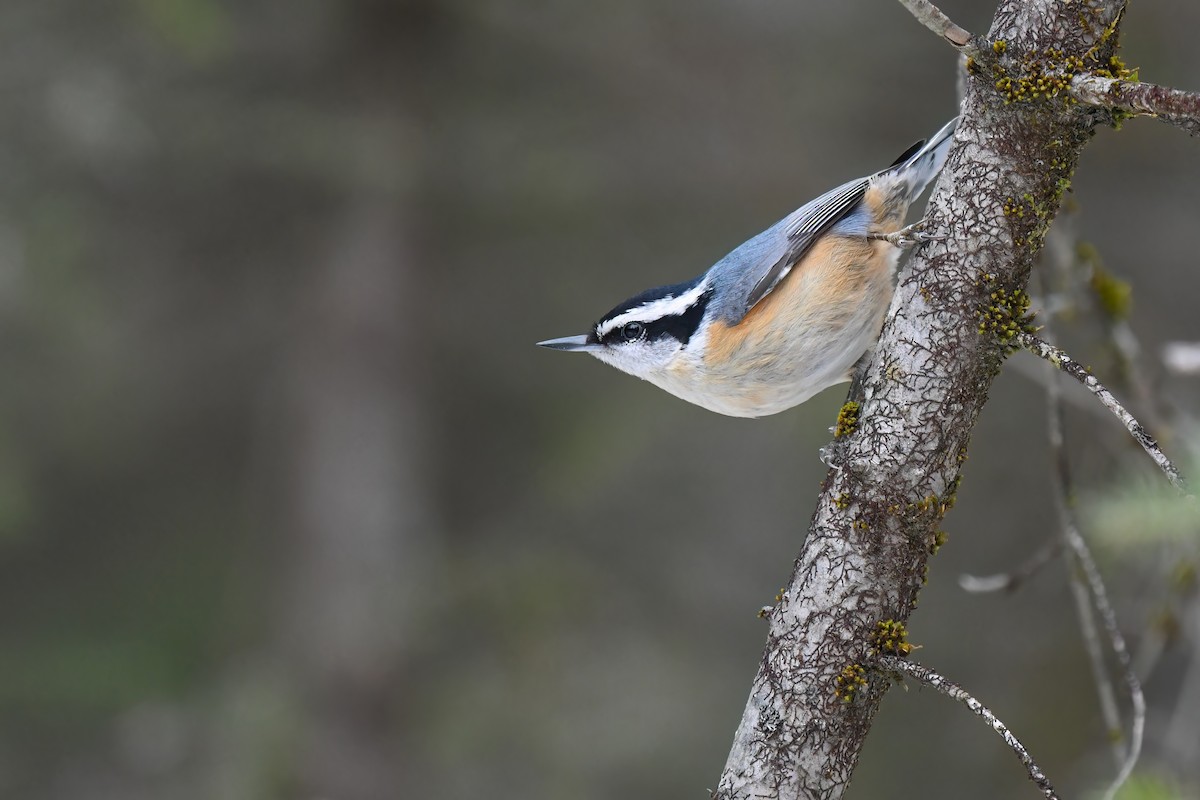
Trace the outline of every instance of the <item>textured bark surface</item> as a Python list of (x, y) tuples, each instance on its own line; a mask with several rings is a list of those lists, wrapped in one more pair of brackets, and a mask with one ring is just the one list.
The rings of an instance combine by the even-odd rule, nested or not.
[(1154, 115), (1166, 122), (1182, 129), (1192, 136), (1200, 136), (1200, 94), (1139, 82), (1128, 82), (1116, 79), (1091, 75), (1080, 75), (1073, 80), (1072, 89), (1073, 95), (1085, 102), (1098, 105), (1107, 104), (1137, 113)]
[[(832, 447), (833, 462), (789, 584), (770, 615), (768, 641), (715, 798), (837, 798), (845, 790), (890, 677), (875, 669), (870, 638), (880, 620), (905, 621), (915, 606), (942, 517), (951, 506), (973, 427), (1024, 311), (1020, 301), (1033, 262), (1085, 143), (1110, 114), (1069, 101), (1066, 92), (1071, 77), (1054, 84), (1067, 57), (1107, 67), (1115, 49), (1123, 2), (1015, 1), (1002, 3), (972, 63), (955, 143), (929, 205), (930, 232), (948, 237), (918, 249), (903, 270), (889, 318), (863, 384), (858, 428)], [(858, 665), (867, 681), (848, 702), (839, 697), (839, 674)], [(1043, 75), (1051, 75), (1050, 89), (1031, 97), (1013, 96), (1020, 86), (1036, 89)]]

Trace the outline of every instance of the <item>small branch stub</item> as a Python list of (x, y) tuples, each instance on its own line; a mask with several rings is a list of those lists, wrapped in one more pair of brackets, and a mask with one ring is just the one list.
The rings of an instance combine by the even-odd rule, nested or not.
[(1185, 91), (1137, 81), (1130, 81), (1090, 74), (1080, 74), (1073, 78), (1069, 89), (1071, 96), (1083, 103), (1094, 106), (1119, 109), (1130, 114), (1154, 116), (1195, 136), (1200, 136), (1200, 93)]
[(957, 25), (943, 12), (929, 0), (900, 0), (901, 4), (923, 25), (944, 39), (957, 49), (963, 50), (971, 44), (972, 37), (971, 33)]

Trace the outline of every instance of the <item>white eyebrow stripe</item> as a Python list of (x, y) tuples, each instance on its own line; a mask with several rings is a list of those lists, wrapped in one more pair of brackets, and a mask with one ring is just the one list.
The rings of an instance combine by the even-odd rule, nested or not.
[(651, 322), (669, 316), (681, 315), (697, 302), (707, 288), (707, 278), (688, 291), (675, 297), (660, 298), (627, 311), (599, 325), (596, 331), (597, 336), (602, 338), (612, 331), (632, 321)]

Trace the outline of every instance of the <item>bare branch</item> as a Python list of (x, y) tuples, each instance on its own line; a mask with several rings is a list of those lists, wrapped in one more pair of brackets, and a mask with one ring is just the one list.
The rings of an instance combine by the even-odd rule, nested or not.
[(1182, 492), (1187, 491), (1182, 475), (1160, 448), (1152, 435), (1115, 398), (1089, 371), (1063, 351), (1031, 334), (1022, 332), (1017, 334), (1018, 341), (1025, 349), (1043, 359), (1081, 383), (1093, 393), (1107, 409), (1119, 418), (1129, 432), (1150, 456), (1174, 486)]
[(1046, 798), (1053, 800), (1057, 798), (1054, 788), (1045, 774), (1032, 758), (1026, 748), (1008, 728), (983, 704), (959, 686), (928, 667), (907, 659), (892, 655), (885, 655), (879, 658), (880, 665), (884, 668), (905, 674), (965, 705), (974, 713), (983, 718), (1014, 752), (1028, 771), (1030, 778), (1038, 787)]
[(1161, 435), (1168, 427), (1164, 414), (1164, 404), (1162, 394), (1154, 390), (1146, 371), (1146, 360), (1143, 356), (1141, 346), (1128, 319), (1128, 310), (1122, 308), (1121, 294), (1123, 282), (1104, 267), (1098, 254), (1093, 247), (1083, 245), (1075, 230), (1075, 213), (1066, 213), (1050, 233), (1050, 238), (1056, 246), (1047, 248), (1054, 253), (1057, 270), (1066, 283), (1077, 286), (1081, 283), (1071, 273), (1081, 266), (1087, 271), (1081, 277), (1090, 288), (1089, 298), (1114, 355), (1118, 372), (1124, 383), (1132, 392), (1140, 414), (1150, 427)]
[[(1050, 390), (1048, 394), (1048, 432), (1055, 459), (1055, 502), (1063, 534), (1087, 583), (1093, 605), (1102, 622), (1112, 650), (1122, 671), (1131, 700), (1132, 716), (1129, 747), (1118, 775), (1105, 794), (1105, 800), (1111, 800), (1132, 772), (1140, 756), (1145, 727), (1145, 700), (1127, 648), (1108, 597), (1104, 582), (1088, 547), (1080, 532), (1070, 501), (1071, 486), (1068, 462), (1064, 445), (1061, 401), (1056, 391)], [(1085, 603), (1080, 606), (1080, 616), (1106, 721), (1112, 731), (1117, 716), (1111, 685), (1107, 679), (1090, 609), (1085, 613)], [(1118, 721), (1115, 730), (1120, 730)]]
[(1047, 432), (1054, 464), (1052, 475), (1053, 494), (1060, 528), (1060, 541), (1072, 546), (1073, 556), (1067, 563), (1068, 579), (1098, 695), (1101, 710), (1118, 768), (1123, 766), (1125, 749), (1120, 740), (1122, 729), (1115, 693), (1106, 668), (1099, 632), (1093, 611), (1093, 597), (1082, 575), (1083, 567), (1078, 554), (1081, 549), (1088, 550), (1080, 535), (1071, 504), (1072, 486), (1069, 460), (1066, 453), (1060, 380), (1058, 372), (1048, 363), (1045, 367), (1050, 373), (1046, 386), (1047, 408)]
[(963, 574), (959, 576), (959, 584), (962, 589), (970, 593), (986, 593), (1002, 591), (1014, 592), (1048, 563), (1060, 554), (1063, 548), (1063, 541), (1059, 536), (1046, 543), (1025, 562), (1012, 572), (981, 576)]
[[(1124, 782), (1127, 751), (1116, 694), (1106, 665), (1103, 646), (1093, 607), (1094, 598), (1085, 579), (1082, 552), (1090, 562), (1090, 553), (1080, 533), (1072, 504), (1074, 492), (1070, 462), (1065, 445), (1062, 382), (1057, 369), (1045, 362), (1042, 366), (1047, 404), (1047, 434), (1052, 456), (1051, 485), (1060, 530), (1058, 541), (1071, 547), (1072, 555), (1065, 565), (1081, 631), (1114, 759), (1120, 775), (1112, 791)], [(1051, 233), (1044, 254), (1052, 271), (1040, 270), (1039, 277), (1045, 294), (1051, 295), (1051, 277), (1066, 286), (1077, 286), (1078, 267), (1086, 265), (1091, 273), (1089, 282), (1094, 286), (1101, 267), (1096, 256), (1086, 259), (1081, 257), (1071, 213), (1067, 213)], [(1123, 373), (1137, 388), (1146, 388), (1138, 365), (1136, 340), (1126, 321), (1119, 319), (1104, 303), (1093, 303), (1102, 318), (1105, 330), (1121, 363)], [(1135, 751), (1140, 751), (1140, 732), (1127, 750), (1137, 761)]]
[(951, 20), (936, 6), (928, 0), (900, 0), (901, 4), (923, 25), (944, 39), (957, 49), (962, 50), (968, 47), (972, 40), (972, 34), (959, 26)]
[[(953, 501), (972, 430), (985, 401), (998, 356), (995, 342), (978, 334), (980, 306), (988, 299), (986, 283), (1023, 290), (1041, 242), (1039, 230), (1059, 212), (1061, 179), (1074, 167), (1097, 119), (1067, 105), (1007, 104), (984, 73), (970, 76), (953, 145), (925, 212), (934, 238), (905, 261), (877, 346), (865, 362), (854, 400), (860, 405), (856, 426), (837, 439), (833, 460), (791, 575), (768, 619), (767, 641), (714, 796), (720, 799), (842, 797), (887, 686), (870, 680), (851, 704), (841, 701), (835, 690), (848, 665), (859, 664), (879, 620), (906, 621), (916, 604), (930, 552), (936, 548), (940, 523)], [(1086, 17), (1064, 27), (1058, 4), (1001, 0), (988, 35), (1017, 52), (1074, 51), (1091, 42), (1106, 59), (1114, 47), (1122, 0), (1098, 0)], [(1018, 218), (1006, 213), (1015, 196), (1036, 200), (1037, 214)], [(1051, 152), (1058, 169), (1043, 169)]]
[(1156, 117), (1169, 124), (1181, 128), (1193, 136), (1200, 136), (1200, 93), (1179, 90), (1148, 83), (1101, 77), (1093, 74), (1079, 74), (1072, 79), (1070, 94), (1081, 102), (1094, 106), (1115, 108), (1137, 115), (1144, 115)]
[[(1089, 392), (1080, 384), (1070, 384), (1063, 396), (1063, 402), (1072, 409), (1086, 413), (1097, 419), (1109, 419), (1109, 413), (1104, 407), (1096, 403)], [(1023, 359), (1009, 359), (1004, 368), (1037, 384), (1037, 386), (1044, 389), (1047, 382), (1047, 375), (1041, 363)]]
[[(1065, 443), (1062, 385), (1055, 365), (1049, 361), (1046, 365), (1047, 432), (1053, 463), (1051, 475), (1054, 501), (1062, 539), (1070, 548), (1073, 557), (1068, 567), (1069, 580), (1102, 711), (1118, 768), (1118, 774), (1106, 793), (1105, 800), (1111, 800), (1130, 775), (1140, 756), (1145, 724), (1145, 701), (1129, 653), (1119, 629), (1103, 580), (1080, 530), (1073, 505), (1073, 486), (1070, 462)], [(1122, 727), (1114, 689), (1107, 670), (1096, 620), (1097, 614), (1101, 619), (1128, 688), (1132, 709), (1131, 733), (1127, 748), (1121, 744)], [(1105, 329), (1119, 356), (1125, 360), (1125, 374), (1144, 389), (1144, 378), (1138, 369), (1136, 340), (1128, 324), (1107, 313)], [(1073, 238), (1069, 224), (1059, 229), (1055, 246), (1046, 248), (1059, 279), (1070, 281), (1072, 268), (1076, 265), (1077, 246), (1063, 246)], [(1044, 270), (1040, 275), (1044, 284), (1049, 283)], [(1093, 257), (1092, 270), (1100, 269)]]

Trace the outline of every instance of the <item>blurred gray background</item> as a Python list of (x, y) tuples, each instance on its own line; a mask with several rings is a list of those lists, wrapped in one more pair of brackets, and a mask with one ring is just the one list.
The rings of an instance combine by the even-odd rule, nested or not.
[[(632, 2), (415, 0), (9, 0), (0, 7), (0, 776), (0, 796), (18, 798), (518, 798), (703, 797), (719, 776), (765, 637), (757, 612), (787, 580), (825, 471), (817, 457), (845, 391), (832, 389), (795, 411), (755, 422), (714, 416), (590, 360), (535, 349), (535, 340), (581, 332), (614, 303), (644, 288), (694, 276), (741, 241), (830, 186), (879, 168), (955, 114), (954, 53), (889, 0)], [(1010, 368), (998, 381), (971, 448), (960, 498), (910, 630), (924, 660), (973, 690), (1022, 736), (1066, 795), (1097, 788), (1114, 772), (1061, 566), (1055, 563), (1014, 597), (964, 595), (955, 576), (1012, 568), (1053, 534), (1040, 388)], [(1168, 127), (1138, 119), (1096, 135), (1074, 182), (1081, 232), (1136, 289), (1132, 324), (1152, 355), (1163, 340), (1196, 338), (1199, 143)], [(866, 747), (850, 797), (1032, 797), (1021, 766), (985, 726), (938, 694), (914, 689), (890, 692)], [(1184, 0), (1133, 3), (1126, 22), (1125, 57), (1149, 80), (1200, 89), (1200, 5)], [(1099, 553), (1132, 644), (1192, 603), (1166, 577), (1181, 555), (1157, 547), (1130, 555)], [(1172, 638), (1146, 679), (1151, 711), (1146, 769), (1174, 781), (1196, 780), (1198, 742), (1165, 730), (1195, 674), (1192, 644)], [(1083, 486), (1100, 490), (1143, 464), (1113, 420), (1072, 409), (1067, 420)], [(942, 5), (965, 28), (986, 31), (993, 4), (960, 0)], [(1158, 390), (1194, 409), (1197, 382), (1167, 378), (1150, 362)], [(1075, 335), (1080, 358), (1105, 373), (1105, 353), (1084, 328)]]

